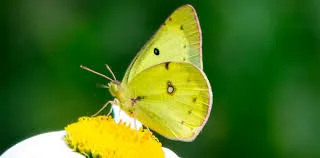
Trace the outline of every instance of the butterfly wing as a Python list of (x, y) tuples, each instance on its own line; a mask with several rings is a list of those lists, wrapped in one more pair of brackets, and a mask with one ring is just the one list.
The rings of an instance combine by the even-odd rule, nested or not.
[(127, 86), (130, 94), (130, 98), (136, 98), (133, 107), (136, 118), (149, 128), (170, 139), (185, 141), (192, 141), (199, 133), (208, 119), (211, 110), (212, 96), (211, 88), (206, 76), (200, 69), (193, 65), (188, 63), (166, 62), (151, 67), (143, 71), (131, 80)]
[(197, 15), (194, 8), (190, 5), (184, 5), (176, 10), (169, 16), (165, 22), (153, 36), (144, 46), (139, 52), (132, 62), (127, 70), (122, 82), (127, 84), (132, 79), (140, 72), (152, 66), (160, 63), (169, 61), (184, 62), (190, 62), (202, 70), (202, 41), (201, 30)]

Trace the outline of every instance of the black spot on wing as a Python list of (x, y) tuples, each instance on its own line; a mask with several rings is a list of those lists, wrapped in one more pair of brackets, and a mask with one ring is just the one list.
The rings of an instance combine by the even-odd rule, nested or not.
[(169, 95), (174, 95), (174, 93), (176, 90), (174, 86), (172, 85), (171, 81), (168, 81), (167, 84), (167, 90), (166, 90)]
[(189, 110), (188, 112), (189, 116), (192, 112), (192, 110)]
[(165, 67), (168, 71), (169, 67), (170, 62), (166, 62), (165, 65)]
[(182, 24), (180, 27), (180, 30), (183, 30), (184, 28)]
[(195, 103), (197, 99), (195, 96), (192, 101)]
[(183, 119), (180, 123), (181, 123), (182, 126), (184, 123)]
[(154, 53), (155, 55), (159, 55), (160, 54), (160, 50), (158, 48), (154, 48)]

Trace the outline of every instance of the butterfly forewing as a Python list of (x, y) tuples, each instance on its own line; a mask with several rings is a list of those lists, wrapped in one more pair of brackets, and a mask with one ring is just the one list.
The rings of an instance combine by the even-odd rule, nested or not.
[(159, 64), (163, 62), (173, 61), (178, 62), (188, 62), (193, 64), (202, 70), (202, 42), (201, 29), (199, 24), (197, 15), (194, 9), (191, 5), (184, 5), (176, 10), (169, 16), (165, 22), (154, 35), (145, 45), (139, 52), (129, 67), (122, 82), (127, 83), (131, 80), (142, 71), (154, 65)]

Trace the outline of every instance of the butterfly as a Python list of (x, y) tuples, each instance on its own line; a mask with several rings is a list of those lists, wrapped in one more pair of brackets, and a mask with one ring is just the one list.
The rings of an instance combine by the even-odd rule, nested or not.
[(102, 76), (110, 80), (108, 87), (111, 94), (115, 99), (106, 103), (104, 107), (108, 104), (117, 105), (130, 116), (134, 117), (147, 127), (155, 131), (168, 139), (183, 141), (193, 141), (201, 131), (208, 119), (211, 111), (212, 101), (212, 93), (210, 84), (203, 70), (202, 55), (202, 37), (201, 30), (197, 14), (195, 10), (192, 6), (187, 4), (178, 8), (170, 15), (153, 36), (142, 48), (138, 53), (129, 66), (122, 81), (117, 81), (110, 68), (107, 66), (114, 79), (108, 77), (83, 66), (80, 67)]

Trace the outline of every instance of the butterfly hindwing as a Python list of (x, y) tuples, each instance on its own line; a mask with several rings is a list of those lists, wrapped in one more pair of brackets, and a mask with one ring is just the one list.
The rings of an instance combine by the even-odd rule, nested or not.
[(153, 36), (144, 46), (139, 52), (129, 67), (124, 77), (122, 82), (127, 83), (131, 80), (142, 71), (154, 65), (164, 62), (172, 61), (179, 62), (188, 62), (193, 64), (202, 70), (202, 41), (201, 30), (198, 19), (197, 15), (194, 9), (191, 5), (184, 5), (176, 10), (169, 16), (165, 22)]
[(210, 114), (212, 98), (210, 85), (204, 73), (198, 68), (192, 64), (188, 63), (166, 62), (151, 67), (141, 72), (130, 81), (127, 86), (130, 98), (135, 100), (133, 107), (136, 118), (148, 127), (168, 138), (176, 140), (191, 141), (198, 135)]

